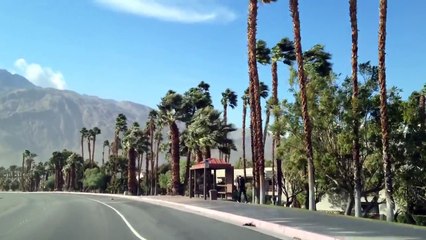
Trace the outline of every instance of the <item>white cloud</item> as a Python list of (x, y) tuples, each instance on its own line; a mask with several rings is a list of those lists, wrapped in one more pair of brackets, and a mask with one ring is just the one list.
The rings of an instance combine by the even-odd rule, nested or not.
[(36, 85), (42, 87), (49, 87), (63, 90), (66, 86), (65, 80), (61, 72), (57, 71), (53, 71), (50, 67), (44, 67), (38, 64), (34, 63), (28, 63), (25, 59), (21, 58), (16, 60), (14, 64), (17, 70), (17, 72), (21, 74), (31, 82)]
[(236, 17), (235, 13), (225, 7), (214, 2), (218, 0), (94, 0), (98, 3), (109, 8), (119, 11), (141, 16), (155, 18), (160, 20), (187, 23), (212, 22), (228, 22), (234, 20)]

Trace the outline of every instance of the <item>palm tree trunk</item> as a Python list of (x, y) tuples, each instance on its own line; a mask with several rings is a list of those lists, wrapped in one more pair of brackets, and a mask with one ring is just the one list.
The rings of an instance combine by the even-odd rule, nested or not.
[(91, 142), (89, 137), (87, 140), (88, 141), (88, 145), (89, 159), (90, 166), (92, 169), (93, 166), (91, 158)]
[(108, 161), (110, 161), (111, 151), (111, 147), (109, 144), (108, 149)]
[(172, 168), (172, 195), (178, 195), (179, 193), (180, 186), (180, 182), (179, 169), (180, 171), (179, 164), (180, 157), (179, 150), (179, 130), (175, 122), (171, 122), (173, 123), (170, 123), (171, 145)]
[(151, 167), (150, 176), (150, 195), (153, 195), (154, 193), (154, 123), (151, 123), (150, 130), (150, 153), (151, 151), (150, 160)]
[(259, 81), (257, 68), (256, 55), (256, 47), (257, 15), (258, 5), (257, 7), (258, 0), (250, 0), (249, 4), (248, 27), (248, 54), (249, 58), (248, 60), (250, 80), (250, 96), (251, 114), (253, 119), (254, 127), (254, 148), (255, 146), (257, 168), (259, 185), (259, 200), (261, 204), (264, 204), (264, 198), (265, 194), (264, 187), (264, 153), (262, 133), (262, 127), (261, 108), (260, 104)]
[(197, 163), (199, 163), (203, 161), (203, 158), (202, 151), (198, 149), (196, 151), (196, 157)]
[[(224, 109), (223, 119), (224, 121), (225, 126), (227, 123), (227, 105), (223, 105)], [(223, 155), (225, 162), (228, 162), (229, 161), (228, 156), (227, 154), (223, 154), (224, 156)]]
[(133, 195), (136, 195), (137, 191), (136, 186), (136, 175), (135, 177), (136, 169), (136, 156), (137, 154), (134, 148), (129, 148), (128, 153), (128, 161), (129, 159), (128, 166), (128, 188), (129, 192)]
[(139, 154), (138, 155), (138, 168), (137, 185), (137, 194), (140, 195), (140, 177), (142, 170), (143, 152)]
[[(274, 142), (272, 147), (273, 151), (274, 158), (273, 159), (273, 163), (276, 162), (276, 166), (277, 172), (275, 180), (277, 184), (277, 198), (276, 205), (281, 205), (282, 193), (282, 162), (278, 155), (277, 155), (275, 150), (279, 148), (280, 142), (280, 133), (278, 130), (274, 135)], [(272, 106), (276, 106), (279, 104), (278, 99), (278, 81), (277, 66), (277, 62), (273, 61), (271, 65), (272, 81), (272, 95), (273, 99)], [(274, 117), (274, 121), (277, 122), (279, 119), (279, 115), (277, 112)], [(275, 184), (273, 184), (273, 189), (275, 186)], [(274, 178), (275, 177), (274, 172), (273, 174)], [(274, 167), (273, 170), (274, 171)]]
[(358, 97), (358, 82), (357, 77), (358, 69), (357, 71), (358, 61), (358, 39), (357, 16), (357, 0), (350, 0), (350, 17), (352, 33), (352, 75), (353, 91), (352, 100), (353, 122), (353, 153), (352, 153), (354, 165), (354, 197), (355, 213), (355, 217), (361, 217), (361, 193), (362, 189), (361, 180), (361, 169), (362, 171), (360, 160), (359, 130)]
[(92, 145), (93, 147), (92, 152), (92, 156), (91, 158), (92, 162), (92, 166), (94, 165), (95, 151), (96, 136), (95, 134), (93, 137)]
[(275, 138), (273, 138), (272, 141), (272, 201), (274, 205), (276, 204), (275, 185)]
[(298, 5), (298, 0), (289, 0), (291, 14), (293, 20), (294, 40), (298, 70), (299, 88), (300, 86), (302, 109), (302, 116), (304, 124), (304, 138), (308, 163), (308, 173), (309, 195), (309, 210), (314, 211), (316, 210), (315, 195), (315, 172), (313, 154), (311, 134), (312, 131), (308, 108), (306, 90), (306, 85), (304, 73), (304, 68), (302, 50), (301, 42), (300, 25)]
[(186, 156), (185, 176), (184, 183), (184, 189), (186, 190), (188, 187), (189, 178), (189, 174), (191, 163), (191, 151), (189, 148)]
[(391, 168), (392, 164), (389, 152), (389, 131), (388, 126), (387, 105), (386, 82), (385, 56), (386, 36), (387, 7), (387, 0), (380, 0), (380, 10), (379, 33), (379, 44), (378, 48), (379, 52), (379, 70), (378, 74), (380, 89), (380, 111), (381, 121), (382, 143), (382, 151), (384, 168), (385, 186), (385, 194), (387, 209), (387, 213), (386, 217), (388, 222), (394, 221), (394, 204), (393, 193), (392, 172)]
[(149, 175), (149, 167), (150, 153), (147, 152), (145, 155), (145, 183), (146, 195), (150, 194), (149, 193), (148, 186), (149, 188), (149, 180), (150, 182)]
[(246, 169), (247, 165), (246, 164), (246, 133), (245, 135), (246, 127), (246, 116), (247, 108), (246, 103), (243, 103), (243, 112), (242, 129), (242, 148), (243, 154), (242, 152), (243, 163), (243, 167), (244, 179), (247, 180), (247, 176)]
[(82, 133), (81, 140), (81, 154), (83, 161), (85, 160), (84, 157), (84, 137)]
[(103, 146), (102, 155), (102, 166), (103, 166), (105, 161), (104, 160), (105, 146)]
[(155, 169), (155, 181), (154, 192), (156, 196), (157, 194), (157, 190), (158, 186), (157, 188), (158, 178), (158, 170), (159, 158), (160, 146), (160, 142), (158, 139), (156, 147), (156, 152)]
[(21, 178), (21, 189), (24, 193), (25, 191), (25, 182), (24, 173), (24, 169), (25, 165), (24, 167), (25, 161), (25, 156), (23, 153), (22, 162)]

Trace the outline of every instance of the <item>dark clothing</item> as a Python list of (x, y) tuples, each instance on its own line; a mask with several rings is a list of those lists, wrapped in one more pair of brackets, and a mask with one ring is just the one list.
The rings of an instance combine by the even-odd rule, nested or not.
[(239, 177), (237, 181), (238, 185), (238, 189), (241, 190), (239, 189), (244, 189), (245, 192), (245, 179), (243, 177)]
[(246, 193), (245, 180), (243, 177), (239, 177), (237, 180), (238, 188), (238, 202), (241, 202), (241, 195), (244, 194), (245, 201), (247, 202), (247, 197)]

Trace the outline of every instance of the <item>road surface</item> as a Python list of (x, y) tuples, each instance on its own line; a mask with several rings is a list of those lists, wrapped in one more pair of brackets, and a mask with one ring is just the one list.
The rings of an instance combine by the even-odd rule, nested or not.
[(274, 240), (278, 239), (252, 230), (248, 227), (237, 226), (215, 220), (165, 207), (157, 206), (146, 203), (122, 199), (113, 199), (109, 197), (88, 196), (48, 193), (0, 193), (0, 239), (17, 240), (47, 240), (51, 239), (74, 240), (84, 239), (119, 240), (117, 239), (130, 240), (193, 240), (242, 239), (246, 240), (255, 239)]

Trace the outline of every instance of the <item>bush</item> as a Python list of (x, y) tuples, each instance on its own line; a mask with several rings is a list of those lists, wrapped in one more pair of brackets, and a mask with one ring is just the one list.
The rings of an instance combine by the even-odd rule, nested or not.
[(413, 215), (413, 217), (416, 223), (416, 225), (422, 226), (426, 226), (426, 215)]

